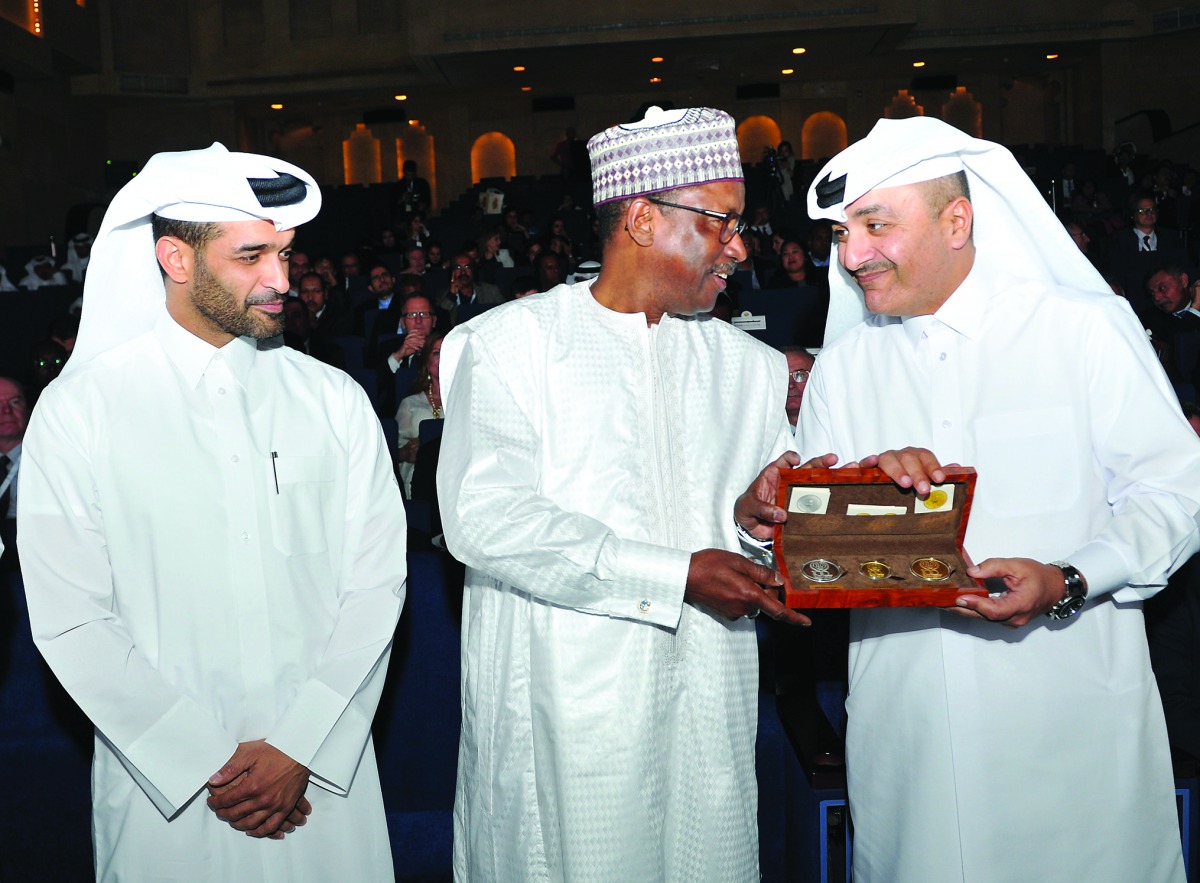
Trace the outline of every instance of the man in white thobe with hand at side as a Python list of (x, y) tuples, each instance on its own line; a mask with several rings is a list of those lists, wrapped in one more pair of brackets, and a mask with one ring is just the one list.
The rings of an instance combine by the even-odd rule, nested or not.
[(391, 881), (394, 875), (370, 731), (405, 590), (405, 528), (402, 504), (380, 427), (361, 388), (348, 376), (279, 343), (294, 229), (317, 214), (321, 197), (313, 179), (291, 164), (214, 145), (209, 149), (156, 155), (112, 201), (92, 252), (79, 340), (68, 368), (43, 394), (26, 437), (19, 508), (21, 554), (34, 639), (58, 678), (96, 726), (92, 789), (96, 878), (102, 881)]
[(600, 132), (589, 144), (605, 254), (600, 276), (497, 307), (455, 329), (443, 343), (441, 373), (447, 413), (437, 482), (447, 546), (468, 567), (463, 618), (463, 721), (455, 812), (455, 876), (464, 883), (495, 881), (752, 881), (759, 880), (755, 751), (759, 660), (754, 624), (745, 617), (759, 612), (797, 624), (808, 621), (762, 588), (779, 586), (778, 574), (741, 556), (734, 501), (793, 441), (785, 413), (785, 357), (723, 322), (705, 316), (745, 252), (740, 237), (745, 192), (733, 121), (725, 112), (700, 108), (664, 112), (653, 107), (643, 121)]

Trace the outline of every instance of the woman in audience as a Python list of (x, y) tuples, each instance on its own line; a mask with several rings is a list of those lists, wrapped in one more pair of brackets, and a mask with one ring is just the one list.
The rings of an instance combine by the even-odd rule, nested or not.
[(443, 414), (439, 375), (439, 367), (443, 333), (433, 332), (421, 352), (421, 365), (410, 395), (400, 402), (396, 415), (398, 427), (398, 448), (397, 453), (398, 471), (406, 498), (411, 498), (411, 482), (419, 445), (419, 428), (422, 421), (431, 419), (442, 420)]

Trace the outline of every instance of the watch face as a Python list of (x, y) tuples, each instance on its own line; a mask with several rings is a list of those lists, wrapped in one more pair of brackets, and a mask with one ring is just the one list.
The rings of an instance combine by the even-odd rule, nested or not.
[(1075, 596), (1058, 603), (1049, 612), (1049, 616), (1053, 619), (1060, 620), (1068, 618), (1075, 615), (1081, 610), (1085, 603), (1086, 599), (1081, 596)]

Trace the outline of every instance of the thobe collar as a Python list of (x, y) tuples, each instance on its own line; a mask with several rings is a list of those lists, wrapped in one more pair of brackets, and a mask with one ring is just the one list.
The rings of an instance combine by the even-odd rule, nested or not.
[(901, 320), (907, 337), (915, 348), (926, 331), (937, 322), (944, 325), (969, 339), (976, 339), (981, 331), (987, 294), (985, 287), (980, 282), (976, 264), (956, 290), (934, 314), (919, 316), (905, 317)]
[(253, 338), (241, 337), (236, 338), (220, 348), (215, 347), (186, 330), (171, 317), (164, 307), (156, 322), (153, 332), (169, 358), (181, 373), (189, 387), (196, 389), (212, 361), (219, 357), (226, 362), (231, 372), (244, 389), (247, 384), (249, 372), (254, 363), (257, 351), (257, 342)]

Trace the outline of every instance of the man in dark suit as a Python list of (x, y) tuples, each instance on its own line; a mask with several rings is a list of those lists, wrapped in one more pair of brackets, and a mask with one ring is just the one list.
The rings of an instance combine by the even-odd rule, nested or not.
[(1200, 387), (1200, 280), (1194, 282), (1180, 266), (1166, 262), (1156, 265), (1146, 283), (1145, 292), (1156, 308), (1154, 312), (1146, 314), (1146, 322), (1150, 329), (1152, 339), (1174, 388), (1182, 400), (1194, 400)]
[(1142, 192), (1135, 196), (1131, 204), (1132, 227), (1114, 232), (1111, 241), (1111, 268), (1136, 310), (1143, 313), (1150, 305), (1144, 295), (1146, 280), (1155, 267), (1167, 262), (1178, 265), (1186, 265), (1187, 257), (1179, 232), (1158, 227), (1158, 207), (1153, 193)]
[(437, 298), (436, 307), (447, 314), (451, 326), (457, 323), (458, 309), (461, 304), (497, 304), (503, 301), (502, 293), (495, 285), (476, 281), (474, 267), (468, 255), (461, 253), (455, 255), (450, 268), (450, 281), (448, 289)]
[(331, 301), (328, 296), (328, 286), (325, 278), (315, 272), (309, 272), (300, 277), (298, 287), (299, 300), (303, 302), (309, 311), (313, 335), (327, 339), (350, 334), (352, 330), (353, 316), (336, 301)]

